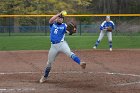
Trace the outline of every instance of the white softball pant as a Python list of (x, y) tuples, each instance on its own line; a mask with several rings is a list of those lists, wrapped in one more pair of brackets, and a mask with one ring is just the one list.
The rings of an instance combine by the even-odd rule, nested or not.
[(101, 30), (98, 40), (99, 41), (101, 41), (103, 38), (105, 34), (106, 33), (107, 33), (108, 41), (112, 41), (112, 32), (106, 32), (105, 30)]
[(49, 51), (48, 58), (47, 67), (51, 67), (52, 63), (56, 60), (55, 59), (60, 52), (62, 52), (66, 54), (67, 56), (71, 57), (71, 55), (75, 53), (71, 52), (71, 51), (66, 41), (62, 41), (64, 42), (61, 42), (57, 44), (51, 44), (51, 47)]

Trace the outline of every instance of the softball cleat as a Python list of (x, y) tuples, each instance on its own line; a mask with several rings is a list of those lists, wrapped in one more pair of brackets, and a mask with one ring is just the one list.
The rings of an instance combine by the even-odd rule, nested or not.
[(112, 51), (112, 48), (110, 48), (110, 51)]
[(47, 78), (43, 76), (42, 76), (40, 80), (38, 81), (41, 83), (45, 83), (43, 82), (47, 81)]
[(82, 69), (85, 69), (86, 67), (86, 63), (85, 62), (81, 62), (80, 65)]
[(94, 46), (93, 49), (96, 49), (96, 46)]

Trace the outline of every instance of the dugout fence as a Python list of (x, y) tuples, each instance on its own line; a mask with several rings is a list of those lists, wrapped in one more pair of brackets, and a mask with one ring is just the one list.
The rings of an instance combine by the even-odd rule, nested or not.
[[(68, 23), (66, 22), (72, 21), (76, 23), (77, 27), (78, 30), (76, 34), (73, 35), (88, 35), (86, 36), (93, 35), (98, 35), (100, 31), (99, 28), (100, 24), (105, 20), (105, 16), (108, 15), (112, 16), (111, 17), (111, 19), (115, 24), (115, 30), (113, 33), (113, 35), (140, 35), (140, 14), (94, 14), (90, 15), (67, 15), (65, 18), (65, 22)], [(49, 34), (49, 26), (48, 22), (50, 17), (54, 15), (0, 15), (0, 36), (16, 36), (20, 35), (29, 36), (48, 36)]]

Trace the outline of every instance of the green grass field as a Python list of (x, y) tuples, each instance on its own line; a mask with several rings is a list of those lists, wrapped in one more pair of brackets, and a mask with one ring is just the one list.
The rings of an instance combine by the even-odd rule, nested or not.
[[(0, 49), (1, 51), (12, 50), (49, 50), (50, 46), (49, 36), (1, 36), (0, 39)], [(66, 36), (66, 40), (68, 43), (71, 49), (75, 50), (76, 49), (92, 49), (92, 48), (96, 41), (98, 37), (99, 36)], [(140, 48), (140, 36), (113, 36), (113, 48), (116, 49), (129, 49)], [(109, 46), (108, 45), (107, 37), (104, 37), (100, 44), (98, 48), (101, 49), (108, 49)]]

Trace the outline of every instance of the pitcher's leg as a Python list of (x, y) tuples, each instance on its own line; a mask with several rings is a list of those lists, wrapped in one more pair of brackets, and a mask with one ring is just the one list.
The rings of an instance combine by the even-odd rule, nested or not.
[(47, 64), (44, 75), (44, 77), (48, 77), (50, 71), (53, 63), (58, 53), (58, 51), (53, 47), (51, 47), (49, 51)]
[(85, 62), (81, 62), (80, 58), (76, 55), (73, 53), (71, 56), (72, 59), (82, 67), (82, 69), (85, 69), (86, 67), (86, 63)]
[(73, 62), (74, 60), (77, 64), (81, 65), (81, 66), (84, 70), (86, 66), (86, 63), (85, 62), (81, 62), (80, 58), (75, 54), (72, 52), (71, 51), (67, 43), (68, 42), (63, 42), (61, 49), (61, 52), (65, 53), (66, 55), (73, 59)]
[(80, 58), (77, 56), (72, 52), (71, 51), (66, 41), (64, 41), (61, 46), (61, 50), (60, 51), (64, 53), (68, 56), (72, 58), (76, 63), (80, 64)]
[(42, 83), (46, 81), (49, 74), (51, 70), (52, 64), (54, 61), (58, 53), (58, 51), (53, 47), (51, 47), (48, 54), (48, 58), (47, 65), (45, 69), (44, 74), (41, 78), (40, 81), (40, 83)]

